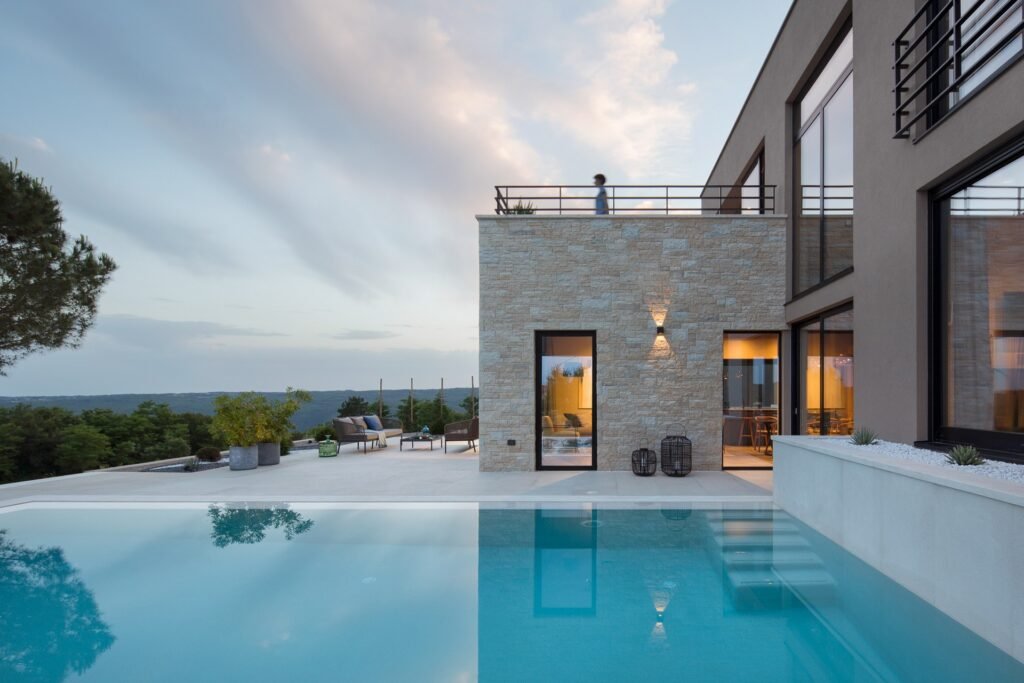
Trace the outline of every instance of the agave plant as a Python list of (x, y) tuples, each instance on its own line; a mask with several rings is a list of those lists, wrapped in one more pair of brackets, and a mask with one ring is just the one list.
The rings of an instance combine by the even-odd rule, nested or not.
[(851, 436), (850, 443), (861, 446), (868, 445), (872, 445), (877, 443), (877, 435), (872, 430), (862, 427), (856, 430)]
[(532, 202), (523, 203), (521, 200), (507, 210), (509, 214), (533, 214), (536, 212)]
[(977, 448), (969, 445), (958, 445), (953, 447), (946, 456), (947, 462), (960, 466), (971, 466), (982, 465), (986, 462), (981, 456)]

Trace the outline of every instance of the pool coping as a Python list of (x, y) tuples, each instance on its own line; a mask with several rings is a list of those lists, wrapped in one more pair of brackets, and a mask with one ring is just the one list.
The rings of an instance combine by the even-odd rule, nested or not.
[(730, 507), (738, 509), (775, 507), (772, 496), (632, 496), (610, 495), (595, 496), (549, 495), (483, 496), (223, 496), (214, 498), (209, 496), (64, 496), (47, 495), (11, 499), (0, 502), (0, 514), (19, 508), (30, 506), (55, 506), (78, 507), (103, 506), (159, 507), (171, 505), (185, 506), (242, 503), (253, 505), (289, 504), (298, 506), (313, 505), (394, 505), (463, 505), (492, 506), (597, 505), (603, 507), (621, 506), (631, 508), (672, 505), (686, 506), (693, 509)]

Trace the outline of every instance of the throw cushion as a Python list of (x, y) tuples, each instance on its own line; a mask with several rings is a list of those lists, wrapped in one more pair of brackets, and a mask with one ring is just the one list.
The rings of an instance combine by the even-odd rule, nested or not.
[(345, 423), (352, 424), (352, 422), (351, 418), (347, 417), (339, 417), (333, 419), (337, 422), (341, 422)]
[(552, 420), (550, 416), (544, 414), (543, 419), (543, 428), (546, 432), (554, 429), (554, 425)]
[(580, 419), (577, 415), (573, 414), (566, 413), (565, 415), (566, 421), (568, 425), (574, 428), (578, 428), (582, 427), (582, 423)]
[(367, 425), (363, 418), (358, 416), (354, 416), (350, 418), (353, 423), (358, 427), (362, 429), (366, 429)]
[(376, 431), (382, 431), (384, 428), (380, 419), (375, 415), (366, 415), (363, 419), (366, 424), (367, 428)]

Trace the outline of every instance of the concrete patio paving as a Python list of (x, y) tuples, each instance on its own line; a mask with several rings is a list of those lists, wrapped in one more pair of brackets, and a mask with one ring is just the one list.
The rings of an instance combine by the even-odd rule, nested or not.
[(695, 472), (683, 479), (660, 475), (644, 479), (622, 471), (479, 472), (477, 455), (473, 452), (401, 451), (394, 446), (363, 455), (346, 446), (337, 458), (319, 458), (315, 450), (298, 450), (283, 458), (280, 465), (245, 471), (233, 471), (223, 468), (194, 473), (167, 473), (112, 471), (99, 471), (0, 486), (0, 507), (30, 502), (434, 502), (595, 502), (599, 503), (718, 502), (758, 504), (771, 503), (772, 475), (771, 471)]

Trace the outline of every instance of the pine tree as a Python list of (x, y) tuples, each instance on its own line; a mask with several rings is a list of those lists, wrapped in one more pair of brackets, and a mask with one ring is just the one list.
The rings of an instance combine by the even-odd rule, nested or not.
[(59, 202), (41, 181), (18, 170), (15, 164), (0, 161), (0, 375), (21, 357), (43, 350), (78, 346), (95, 319), (99, 294), (117, 266), (107, 254), (98, 253), (83, 235), (69, 245), (69, 237), (62, 227), (63, 220)]

